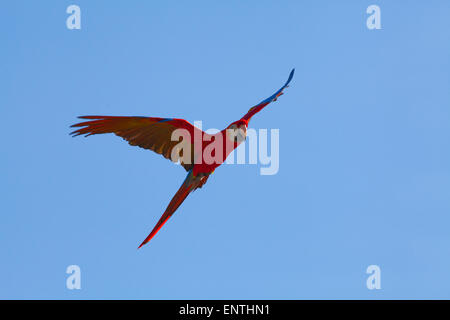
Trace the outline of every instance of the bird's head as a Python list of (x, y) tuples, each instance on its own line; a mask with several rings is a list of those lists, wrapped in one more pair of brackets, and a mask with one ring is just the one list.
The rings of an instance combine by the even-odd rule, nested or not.
[(230, 124), (226, 129), (226, 136), (229, 141), (234, 142), (239, 144), (245, 140), (246, 138), (248, 122), (245, 120), (241, 119)]

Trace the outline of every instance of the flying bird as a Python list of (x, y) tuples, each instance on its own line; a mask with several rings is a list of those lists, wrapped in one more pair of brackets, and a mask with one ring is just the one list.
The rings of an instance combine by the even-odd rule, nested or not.
[(139, 248), (150, 241), (173, 214), (191, 192), (203, 186), (215, 169), (223, 163), (231, 152), (245, 140), (248, 124), (252, 117), (270, 103), (277, 100), (288, 86), (293, 77), (295, 69), (293, 69), (284, 85), (274, 94), (253, 107), (240, 119), (232, 123), (225, 129), (215, 134), (207, 134), (184, 119), (131, 116), (82, 116), (78, 118), (90, 120), (70, 126), (80, 128), (70, 133), (74, 136), (83, 135), (88, 136), (96, 134), (113, 133), (127, 141), (131, 145), (154, 151), (168, 159), (181, 164), (188, 173), (183, 183), (170, 202), (165, 211), (151, 232), (141, 244)]

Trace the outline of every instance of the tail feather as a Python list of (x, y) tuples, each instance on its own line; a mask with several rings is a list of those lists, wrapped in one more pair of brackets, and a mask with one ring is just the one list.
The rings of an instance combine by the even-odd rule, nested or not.
[(150, 241), (162, 227), (173, 214), (191, 192), (196, 189), (202, 186), (206, 181), (208, 176), (198, 177), (194, 176), (192, 170), (190, 170), (185, 180), (179, 189), (170, 202), (168, 206), (163, 214), (151, 232), (147, 237), (140, 245), (138, 249)]

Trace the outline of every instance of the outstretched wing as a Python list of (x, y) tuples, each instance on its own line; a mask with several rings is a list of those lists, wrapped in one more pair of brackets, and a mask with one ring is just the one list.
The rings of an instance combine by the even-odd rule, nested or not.
[[(192, 169), (194, 162), (194, 137), (202, 137), (207, 134), (195, 127), (187, 121), (182, 119), (161, 118), (153, 117), (133, 117), (111, 116), (81, 116), (80, 119), (87, 119), (91, 120), (72, 125), (71, 127), (81, 127), (71, 133), (74, 136), (83, 135), (88, 136), (96, 134), (113, 133), (127, 141), (132, 145), (151, 150), (175, 162), (180, 161), (181, 165), (188, 171)], [(172, 152), (175, 146), (179, 145), (180, 140), (172, 141), (172, 133), (178, 129), (183, 129), (190, 134), (188, 138), (183, 134), (182, 139), (191, 139), (185, 142), (190, 143), (190, 155), (183, 155), (183, 149), (175, 154), (179, 157), (174, 157)]]
[(283, 94), (283, 90), (288, 87), (289, 84), (293, 77), (295, 69), (292, 69), (292, 70), (286, 83), (276, 92), (273, 95), (257, 104), (257, 105), (249, 109), (247, 113), (242, 119), (249, 121), (253, 115), (257, 113), (270, 103), (277, 100), (277, 98)]

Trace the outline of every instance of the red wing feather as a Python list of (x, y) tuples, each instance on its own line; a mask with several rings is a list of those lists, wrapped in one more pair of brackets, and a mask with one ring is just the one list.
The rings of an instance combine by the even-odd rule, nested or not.
[[(187, 121), (182, 119), (177, 119), (150, 117), (132, 117), (110, 116), (82, 116), (81, 119), (87, 119), (91, 120), (72, 125), (72, 127), (80, 127), (71, 133), (74, 136), (83, 135), (88, 136), (96, 134), (113, 133), (129, 142), (130, 145), (137, 146), (154, 151), (173, 161), (179, 160), (185, 169), (188, 171), (192, 169), (194, 161), (193, 139), (197, 136), (202, 137), (205, 133)], [(188, 131), (190, 135), (191, 151), (190, 159), (172, 159), (172, 150), (180, 141), (172, 141), (172, 133), (177, 129), (184, 129)]]

